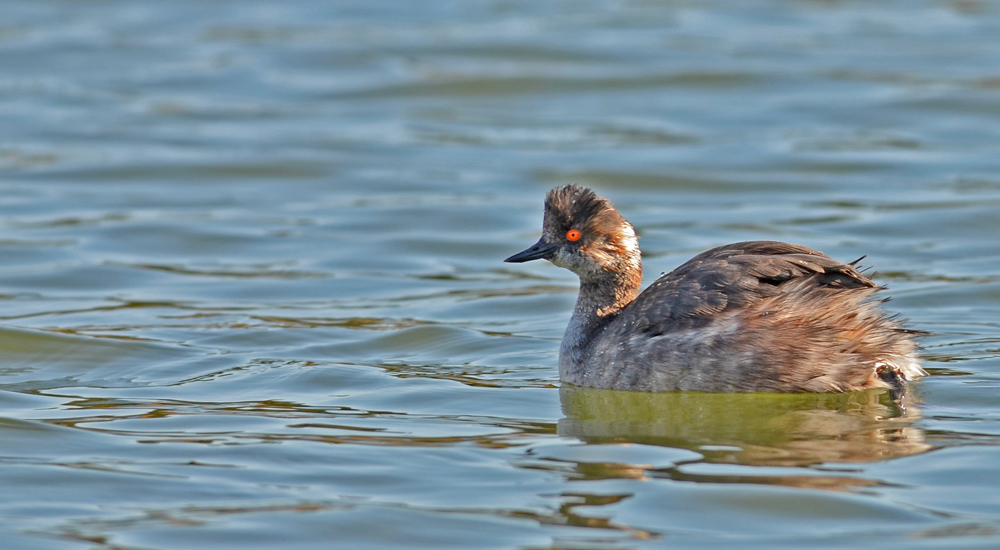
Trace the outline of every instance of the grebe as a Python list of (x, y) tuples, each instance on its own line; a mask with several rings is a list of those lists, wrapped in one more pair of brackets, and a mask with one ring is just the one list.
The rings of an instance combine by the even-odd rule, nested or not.
[(559, 372), (562, 382), (589, 387), (644, 391), (692, 390), (712, 392), (843, 392), (875, 387), (890, 387), (894, 399), (902, 396), (907, 380), (924, 375), (913, 336), (900, 320), (884, 311), (873, 297), (881, 288), (850, 265), (803, 246), (774, 241), (749, 241), (721, 246), (701, 253), (639, 292), (642, 280), (641, 254), (633, 227), (608, 201), (588, 189), (570, 185), (551, 190), (546, 196), (542, 235), (536, 244), (504, 261), (519, 262), (542, 259), (575, 272), (580, 278), (579, 296), (560, 348)]

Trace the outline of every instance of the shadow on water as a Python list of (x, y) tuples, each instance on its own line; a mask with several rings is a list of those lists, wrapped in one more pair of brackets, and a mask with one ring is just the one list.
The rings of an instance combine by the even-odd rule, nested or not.
[[(840, 475), (829, 478), (814, 475), (820, 470), (846, 471), (830, 463), (867, 463), (923, 453), (934, 447), (925, 441), (924, 431), (914, 423), (920, 418), (919, 409), (912, 403), (896, 405), (885, 390), (873, 390), (841, 394), (780, 394), (772, 393), (722, 394), (691, 392), (646, 393), (563, 386), (559, 392), (564, 416), (558, 423), (558, 435), (580, 439), (589, 444), (630, 443), (689, 450), (702, 457), (685, 463), (760, 467), (807, 468), (802, 475), (768, 475), (772, 470), (737, 468), (728, 472), (715, 469), (711, 475), (694, 473), (682, 464), (642, 472), (642, 476), (667, 477), (677, 480), (716, 483), (758, 483), (805, 487), (837, 489), (879, 483)], [(586, 475), (600, 477), (591, 464)], [(604, 473), (620, 472), (622, 468), (612, 468)]]

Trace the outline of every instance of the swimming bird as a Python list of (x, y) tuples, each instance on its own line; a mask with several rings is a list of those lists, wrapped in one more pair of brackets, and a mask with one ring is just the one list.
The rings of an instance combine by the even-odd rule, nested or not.
[(914, 335), (899, 318), (886, 312), (876, 294), (882, 288), (860, 273), (855, 263), (842, 263), (808, 247), (776, 241), (746, 241), (709, 249), (659, 278), (641, 293), (642, 263), (635, 229), (608, 201), (586, 188), (569, 185), (553, 189), (546, 195), (541, 239), (529, 248), (504, 260), (515, 263), (543, 259), (574, 272), (581, 280), (578, 298), (560, 347), (559, 372), (561, 381), (578, 386), (643, 391), (693, 390), (711, 392), (844, 392), (876, 387), (889, 387), (895, 400), (901, 396), (908, 380), (924, 375)]

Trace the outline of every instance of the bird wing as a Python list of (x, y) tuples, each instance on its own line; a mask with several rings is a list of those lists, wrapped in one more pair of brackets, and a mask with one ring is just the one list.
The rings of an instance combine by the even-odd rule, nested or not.
[(876, 286), (853, 266), (832, 259), (817, 251), (801, 246), (775, 241), (749, 241), (726, 245), (703, 252), (651, 284), (622, 313), (628, 326), (654, 335), (701, 327), (710, 323), (715, 316), (728, 310), (745, 308), (765, 298), (781, 294), (783, 285), (810, 277), (817, 287), (842, 288), (872, 288)]

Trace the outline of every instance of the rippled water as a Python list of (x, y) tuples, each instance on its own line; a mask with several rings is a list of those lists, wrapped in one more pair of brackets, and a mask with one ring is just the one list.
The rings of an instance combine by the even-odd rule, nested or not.
[[(836, 548), (860, 545), (901, 548), (995, 548), (1000, 541), (1000, 48), (997, 5), (982, 1), (524, 2), (70, 2), (4, 2), (0, 30), (0, 403), (0, 524), (3, 548), (427, 548), (616, 549), (685, 547)], [(544, 191), (563, 182), (589, 185), (610, 198), (640, 231), (649, 281), (706, 247), (747, 239), (781, 239), (804, 244), (846, 261), (866, 254), (893, 298), (890, 307), (933, 335), (923, 341), (930, 371), (901, 410), (878, 391), (844, 395), (636, 394), (557, 387), (557, 347), (575, 297), (575, 276), (543, 263), (511, 266), (500, 261), (537, 239)]]

